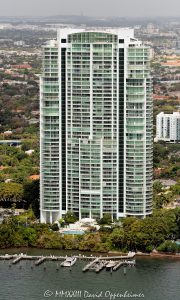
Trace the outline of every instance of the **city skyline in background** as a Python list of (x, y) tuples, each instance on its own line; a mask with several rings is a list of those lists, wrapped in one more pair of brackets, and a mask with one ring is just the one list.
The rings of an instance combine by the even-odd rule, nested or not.
[(178, 10), (180, 7), (180, 2), (177, 0), (172, 0), (168, 2), (165, 2), (162, 0), (157, 1), (153, 0), (148, 2), (141, 0), (128, 0), (124, 1), (114, 0), (96, 0), (87, 1), (81, 0), (54, 0), (50, 1), (44, 0), (37, 0), (39, 1), (32, 0), (28, 2), (21, 0), (5, 0), (7, 1), (1, 0), (1, 9), (0, 16), (35, 16), (66, 15), (70, 14), (77, 15), (84, 15), (98, 17), (118, 17), (154, 17), (161, 16), (163, 17), (178, 16)]

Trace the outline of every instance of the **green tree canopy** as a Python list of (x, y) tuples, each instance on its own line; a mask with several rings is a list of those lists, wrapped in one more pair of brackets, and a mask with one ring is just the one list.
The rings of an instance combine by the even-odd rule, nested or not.
[(70, 211), (66, 211), (68, 212), (64, 215), (64, 220), (66, 224), (68, 224), (75, 223), (78, 219), (74, 213)]
[(105, 213), (102, 218), (98, 220), (98, 224), (103, 225), (110, 225), (112, 223), (112, 219), (111, 214), (107, 213)]
[(23, 186), (20, 184), (12, 182), (7, 183), (1, 182), (0, 183), (0, 201), (9, 201), (14, 202), (21, 201), (23, 197)]

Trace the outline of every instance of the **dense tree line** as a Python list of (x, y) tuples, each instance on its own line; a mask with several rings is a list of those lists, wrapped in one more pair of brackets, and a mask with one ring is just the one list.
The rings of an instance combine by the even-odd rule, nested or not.
[(12, 217), (4, 221), (0, 226), (0, 248), (13, 247), (28, 246), (44, 248), (87, 251), (100, 252), (106, 252), (114, 250), (123, 252), (132, 251), (138, 251), (149, 252), (155, 249), (167, 252), (171, 252), (180, 251), (177, 245), (173, 241), (180, 238), (180, 209), (178, 208), (173, 210), (156, 210), (153, 215), (144, 219), (140, 219), (133, 217), (124, 218), (119, 222), (110, 226), (102, 225), (99, 231), (93, 232), (88, 232), (83, 235), (63, 235), (58, 232), (56, 226), (48, 224), (40, 224), (34, 223), (35, 218), (32, 212), (30, 211), (24, 215), (17, 217)]
[(12, 208), (10, 207), (22, 208), (27, 209), (31, 207), (34, 213), (36, 218), (39, 218), (39, 200), (40, 196), (39, 185), (39, 180), (35, 180), (33, 181), (27, 181), (22, 184), (13, 182), (6, 183), (2, 182), (0, 182), (0, 206), (4, 208)]
[[(31, 142), (27, 140), (27, 141), (23, 142), (22, 147), (22, 149), (5, 145), (0, 145), (0, 164), (3, 168), (0, 172), (0, 182), (4, 182), (6, 179), (10, 179), (14, 182), (22, 184), (26, 182), (27, 181), (29, 176), (35, 174), (39, 174), (39, 151), (38, 153), (36, 142), (31, 141)], [(30, 156), (27, 155), (24, 150), (30, 149), (31, 145), (35, 147), (35, 152)]]

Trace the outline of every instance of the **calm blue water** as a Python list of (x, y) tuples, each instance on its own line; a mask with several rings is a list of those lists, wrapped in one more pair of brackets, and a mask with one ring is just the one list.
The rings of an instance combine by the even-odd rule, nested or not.
[[(59, 299), (99, 299), (103, 300), (132, 299), (132, 297), (122, 297), (120, 294), (126, 295), (140, 294), (141, 297), (133, 297), (133, 299), (160, 300), (180, 300), (180, 259), (165, 258), (136, 258), (136, 268), (128, 268), (125, 276), (122, 268), (115, 272), (111, 273), (104, 270), (98, 274), (92, 272), (82, 273), (82, 269), (87, 262), (79, 261), (73, 267), (71, 272), (68, 268), (60, 268), (57, 272), (57, 262), (47, 262), (35, 268), (33, 261), (23, 261), (16, 265), (9, 266), (9, 262), (0, 261), (0, 300), (18, 300)], [(59, 251), (30, 249), (28, 252), (23, 249), (18, 250), (0, 251), (0, 254), (5, 253), (13, 253), (22, 252), (34, 255), (46, 254), (63, 255), (72, 253)], [(68, 297), (67, 291), (77, 291), (72, 297)], [(114, 293), (119, 294), (119, 297), (113, 297)]]

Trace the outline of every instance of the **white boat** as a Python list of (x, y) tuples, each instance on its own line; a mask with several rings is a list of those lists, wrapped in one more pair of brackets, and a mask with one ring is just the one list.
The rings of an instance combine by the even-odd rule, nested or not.
[(112, 268), (116, 266), (117, 262), (118, 261), (111, 261), (106, 265), (106, 269), (107, 271), (112, 269)]
[(70, 267), (74, 265), (76, 263), (77, 259), (76, 257), (67, 257), (65, 261), (61, 263), (61, 266), (64, 267)]
[(128, 253), (128, 257), (134, 258), (133, 257), (137, 254), (134, 252), (129, 251)]

